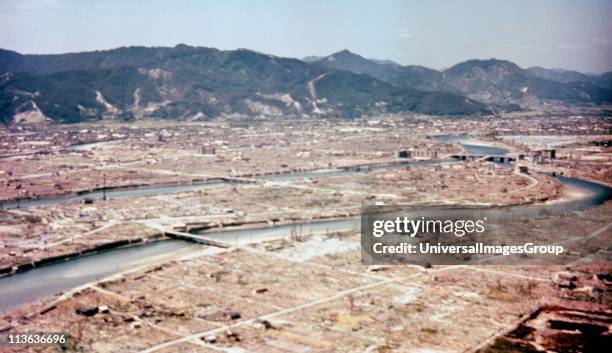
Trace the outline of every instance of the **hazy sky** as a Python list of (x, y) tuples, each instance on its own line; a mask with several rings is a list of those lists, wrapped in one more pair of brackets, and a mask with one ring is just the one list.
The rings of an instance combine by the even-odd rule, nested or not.
[(0, 0), (0, 47), (26, 53), (56, 53), (110, 48), (133, 45), (158, 46), (173, 46), (179, 43), (224, 49), (247, 48), (276, 55), (300, 58), (309, 55), (327, 55), (345, 48), (367, 57), (393, 60), (403, 64), (418, 64), (435, 68), (444, 68), (467, 59), (492, 57), (510, 60), (523, 67), (536, 66), (572, 69), (589, 72), (612, 71), (612, 1), (608, 0), (436, 0), (371, 0), (222, 0), (215, 1), (145, 0), (135, 1), (119, 0), (97, 1), (75, 0)]

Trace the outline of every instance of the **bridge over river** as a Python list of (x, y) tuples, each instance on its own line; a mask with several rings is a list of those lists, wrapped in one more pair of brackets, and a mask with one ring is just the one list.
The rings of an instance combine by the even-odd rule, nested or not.
[(486, 154), (462, 153), (460, 154), (454, 154), (450, 156), (451, 158), (466, 161), (489, 161), (499, 163), (506, 163), (515, 162), (518, 158), (515, 156), (504, 154), (505, 155)]

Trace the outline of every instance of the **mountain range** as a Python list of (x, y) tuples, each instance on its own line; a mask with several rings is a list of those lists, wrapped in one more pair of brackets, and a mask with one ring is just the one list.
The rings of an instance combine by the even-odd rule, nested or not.
[(469, 60), (442, 71), (414, 65), (404, 66), (388, 60), (367, 59), (346, 50), (322, 58), (312, 57), (302, 60), (273, 56), (245, 49), (225, 51), (212, 48), (187, 46), (182, 44), (174, 47), (124, 47), (110, 50), (50, 55), (25, 55), (12, 51), (0, 49), (0, 119), (3, 123), (53, 121), (70, 123), (90, 120), (111, 119), (130, 120), (144, 118), (177, 119), (208, 119), (225, 116), (316, 117), (320, 116), (349, 118), (372, 114), (410, 112), (433, 115), (484, 115), (507, 109), (519, 109), (519, 105), (534, 99), (559, 101), (575, 104), (599, 104), (611, 101), (610, 73), (599, 76), (576, 74), (536, 68), (525, 70), (510, 62), (498, 60)]
[(509, 61), (493, 59), (485, 60), (469, 60), (455, 65), (443, 71), (439, 71), (416, 65), (403, 66), (396, 64), (383, 63), (364, 58), (348, 51), (344, 50), (337, 53), (312, 61), (313, 64), (333, 69), (347, 70), (356, 73), (364, 73), (396, 86), (428, 91), (443, 91), (461, 94), (478, 101), (489, 104), (527, 104), (534, 100), (553, 100), (578, 104), (599, 104), (612, 101), (611, 72), (599, 76), (582, 74), (574, 71), (547, 70), (540, 68), (523, 69)]

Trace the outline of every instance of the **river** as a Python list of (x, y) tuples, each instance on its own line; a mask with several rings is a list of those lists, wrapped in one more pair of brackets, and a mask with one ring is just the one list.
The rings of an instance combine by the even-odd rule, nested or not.
[[(142, 196), (153, 196), (174, 193), (225, 187), (230, 183), (222, 181), (215, 182), (200, 182), (166, 186), (152, 186), (130, 187), (115, 189), (84, 191), (71, 195), (14, 201), (0, 203), (0, 209), (10, 209), (35, 207), (81, 201), (86, 199), (99, 200), (105, 196), (110, 199), (115, 198)], [(396, 168), (402, 168), (410, 165), (415, 166), (436, 163), (455, 163), (457, 160), (446, 160), (438, 161), (425, 160), (421, 161), (407, 161), (399, 163), (390, 163), (375, 165), (368, 168), (343, 168), (326, 170), (299, 172), (265, 176), (259, 179), (274, 181), (288, 181), (309, 178), (317, 178), (335, 176), (356, 173), (363, 173), (373, 170)], [(509, 151), (504, 148), (488, 146), (466, 134), (464, 135), (440, 135), (432, 137), (439, 142), (459, 143), (467, 153), (501, 155), (505, 154)], [(111, 143), (116, 143), (116, 141), (105, 141), (71, 146), (70, 149), (78, 150)]]
[[(116, 189), (107, 189), (105, 193), (103, 190), (85, 191), (70, 195), (62, 196), (23, 200), (0, 203), (0, 209), (8, 209), (27, 208), (66, 203), (86, 200), (84, 199), (101, 200), (106, 195), (107, 199), (138, 196), (154, 196), (166, 194), (209, 189), (227, 187), (231, 183), (223, 181), (192, 183), (164, 186), (153, 186), (131, 187)], [(434, 163), (440, 163), (440, 161), (434, 161), (425, 160), (423, 161), (415, 161), (396, 163), (389, 163), (377, 165), (367, 168), (345, 168), (325, 170), (300, 172), (272, 175), (260, 177), (261, 180), (278, 181), (288, 181), (309, 178), (318, 178), (336, 176), (357, 173), (365, 173), (372, 170), (399, 168), (404, 168), (409, 165), (424, 165)], [(441, 161), (443, 163), (455, 161), (450, 160), (446, 161)]]
[(460, 135), (440, 135), (432, 136), (432, 139), (437, 141), (451, 143), (457, 143), (463, 148), (466, 153), (471, 154), (494, 155), (506, 155), (510, 150), (506, 148), (493, 146), (481, 141), (474, 138), (467, 134), (462, 134)]
[[(130, 269), (149, 260), (175, 252), (201, 249), (200, 245), (178, 240), (165, 240), (134, 247), (116, 249), (101, 253), (89, 255), (63, 262), (37, 268), (0, 279), (0, 311), (4, 312), (32, 302), (39, 299)], [(481, 210), (481, 215), (493, 218), (513, 216), (518, 218), (557, 215), (572, 211), (577, 211), (600, 205), (612, 198), (612, 189), (600, 184), (573, 178), (557, 177), (562, 184), (574, 186), (590, 191), (589, 195), (581, 199), (563, 203), (541, 204), (486, 208)], [(358, 231), (360, 227), (359, 218), (351, 218), (342, 220), (320, 221), (299, 225), (290, 224), (254, 229), (243, 229), (215, 232), (206, 232), (206, 236), (232, 244), (256, 242), (288, 235), (294, 230), (305, 234), (352, 229)], [(121, 190), (121, 196), (146, 195), (156, 195), (152, 191), (169, 192), (187, 191), (197, 187), (221, 187), (224, 183), (175, 186), (171, 187), (127, 190)], [(295, 178), (320, 177), (364, 172), (363, 169), (344, 169), (328, 171), (300, 173), (296, 175), (282, 175), (267, 177), (273, 180), (289, 180)], [(395, 168), (397, 164), (376, 167), (379, 168)], [(476, 141), (476, 147), (485, 147), (477, 141), (470, 138), (470, 142)], [(46, 200), (34, 200), (42, 203)]]

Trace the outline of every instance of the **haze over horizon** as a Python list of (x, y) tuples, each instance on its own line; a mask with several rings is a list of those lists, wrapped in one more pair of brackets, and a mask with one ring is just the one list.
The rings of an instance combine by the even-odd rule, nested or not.
[(312, 55), (323, 56), (345, 49), (368, 58), (389, 59), (404, 65), (415, 64), (438, 69), (445, 68), (466, 60), (496, 58), (511, 61), (524, 68), (534, 66), (568, 69), (591, 73), (600, 73), (612, 70), (612, 3), (601, 0), (584, 1), (558, 0), (491, 2), (483, 0), (474, 0), (462, 3), (441, 0), (427, 2), (391, 0), (378, 3), (357, 3), (346, 0), (298, 2), (279, 1), (234, 1), (214, 2), (184, 1), (169, 3), (158, 0), (127, 2), (113, 0), (102, 3), (70, 0), (26, 0), (20, 1), (0, 0), (0, 30), (6, 35), (0, 36), (0, 47), (26, 54), (48, 54), (110, 49), (123, 46), (174, 46), (179, 43), (223, 49), (246, 48), (278, 56), (300, 58)]

